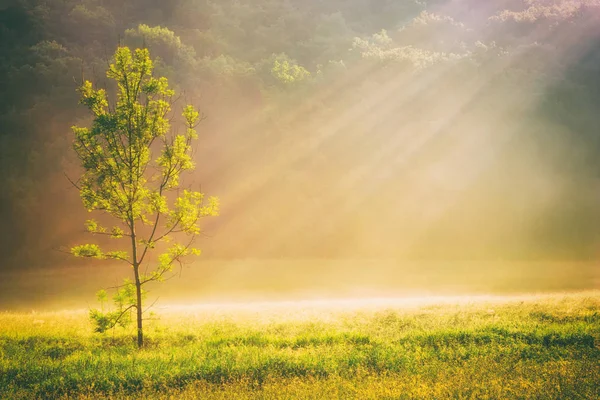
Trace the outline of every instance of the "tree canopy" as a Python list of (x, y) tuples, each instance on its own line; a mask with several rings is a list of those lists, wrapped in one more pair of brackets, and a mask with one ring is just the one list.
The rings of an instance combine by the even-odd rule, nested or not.
[[(74, 148), (84, 171), (77, 183), (84, 206), (90, 211), (102, 211), (113, 217), (116, 223), (111, 229), (105, 228), (94, 219), (86, 221), (86, 228), (90, 233), (128, 241), (127, 250), (104, 251), (96, 244), (83, 244), (72, 248), (73, 255), (80, 257), (115, 260), (124, 262), (133, 268), (133, 280), (126, 280), (114, 297), (117, 309), (106, 314), (94, 309), (91, 314), (100, 332), (123, 322), (128, 318), (127, 310), (135, 309), (137, 314), (138, 346), (143, 346), (143, 289), (147, 283), (162, 280), (184, 256), (200, 254), (200, 250), (192, 246), (200, 230), (199, 221), (202, 217), (218, 215), (218, 200), (214, 196), (206, 199), (203, 193), (185, 189), (180, 191), (180, 174), (194, 168), (191, 143), (198, 137), (195, 129), (200, 121), (200, 114), (190, 104), (183, 108), (185, 134), (172, 133), (171, 114), (174, 91), (169, 89), (166, 77), (153, 77), (153, 64), (147, 49), (137, 49), (133, 52), (127, 47), (119, 47), (107, 72), (107, 78), (116, 83), (116, 101), (111, 105), (105, 88), (95, 89), (91, 81), (85, 81), (80, 88), (81, 102), (94, 115), (91, 128), (74, 126)], [(168, 243), (155, 262), (147, 260), (149, 253), (163, 243)], [(182, 243), (171, 236), (184, 233), (189, 239)]]

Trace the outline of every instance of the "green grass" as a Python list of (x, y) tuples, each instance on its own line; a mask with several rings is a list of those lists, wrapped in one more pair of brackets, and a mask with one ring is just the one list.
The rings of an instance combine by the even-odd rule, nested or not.
[(160, 320), (148, 322), (146, 349), (136, 350), (132, 332), (120, 330), (104, 335), (94, 334), (84, 312), (31, 314), (0, 313), (0, 399), (57, 398), (167, 398), (180, 399), (307, 398), (406, 399), (421, 398), (600, 399), (600, 292), (467, 302), (446, 302), (436, 305), (371, 305), (367, 307), (308, 307), (296, 306), (228, 308), (221, 309), (199, 308), (161, 314)]

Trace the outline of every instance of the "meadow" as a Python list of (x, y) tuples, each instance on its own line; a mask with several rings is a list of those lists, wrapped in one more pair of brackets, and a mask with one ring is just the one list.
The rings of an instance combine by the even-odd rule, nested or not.
[(290, 302), (167, 307), (158, 309), (156, 318), (147, 322), (147, 347), (136, 350), (133, 331), (120, 329), (104, 334), (95, 334), (84, 310), (36, 313), (0, 313), (0, 399), (129, 399), (145, 398), (168, 399), (554, 399), (600, 399), (600, 291), (578, 293), (512, 297), (465, 297), (368, 301)]

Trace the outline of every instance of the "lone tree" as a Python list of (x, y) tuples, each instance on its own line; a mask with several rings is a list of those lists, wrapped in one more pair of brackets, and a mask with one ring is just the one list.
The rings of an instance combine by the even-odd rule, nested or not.
[[(174, 93), (168, 86), (167, 78), (153, 76), (153, 64), (147, 49), (138, 49), (133, 52), (128, 47), (118, 47), (106, 76), (116, 82), (116, 101), (110, 102), (104, 89), (95, 89), (90, 81), (85, 81), (79, 89), (81, 101), (93, 114), (93, 121), (90, 128), (74, 127), (74, 147), (84, 171), (77, 184), (84, 206), (90, 211), (102, 211), (114, 218), (116, 224), (110, 228), (103, 227), (96, 220), (87, 220), (86, 227), (90, 233), (124, 240), (117, 250), (105, 251), (96, 244), (84, 244), (72, 248), (70, 252), (75, 256), (119, 261), (131, 265), (134, 280), (127, 279), (117, 288), (113, 300), (116, 307), (113, 311), (93, 310), (89, 312), (98, 332), (129, 323), (135, 310), (137, 326), (137, 346), (142, 347), (144, 342), (143, 323), (145, 284), (163, 279), (183, 257), (201, 253), (192, 244), (200, 232), (199, 221), (201, 217), (218, 215), (218, 199), (212, 197), (205, 199), (203, 193), (180, 189), (180, 173), (194, 169), (191, 144), (197, 137), (195, 129), (200, 121), (199, 113), (189, 104), (182, 110), (186, 128), (185, 134), (177, 134), (171, 131), (171, 109)], [(159, 256), (150, 260), (149, 254), (155, 249), (161, 248)], [(97, 294), (102, 303), (106, 300), (107, 293), (103, 289)], [(171, 235), (186, 236), (183, 242), (176, 241)]]

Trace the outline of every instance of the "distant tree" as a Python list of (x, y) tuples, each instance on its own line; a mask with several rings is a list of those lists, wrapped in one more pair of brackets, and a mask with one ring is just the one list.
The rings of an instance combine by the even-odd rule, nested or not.
[(113, 33), (115, 32), (116, 22), (114, 17), (109, 10), (100, 6), (92, 7), (81, 4), (77, 4), (70, 12), (66, 20), (66, 24), (69, 28), (67, 35), (76, 42), (83, 43), (91, 43), (98, 41), (104, 45), (108, 44), (111, 39), (114, 39)]
[(135, 29), (129, 29), (125, 31), (125, 44), (134, 47), (147, 47), (151, 49), (155, 58), (159, 57), (161, 61), (169, 65), (183, 66), (188, 64), (192, 64), (195, 57), (195, 49), (182, 43), (181, 38), (168, 28), (159, 26), (151, 27), (145, 24), (141, 24)]
[[(93, 219), (86, 222), (87, 230), (92, 233), (126, 240), (125, 250), (105, 251), (96, 244), (85, 244), (73, 247), (71, 251), (74, 256), (118, 261), (131, 265), (134, 279), (128, 279), (117, 289), (113, 299), (116, 306), (115, 311), (92, 310), (89, 315), (95, 323), (97, 331), (102, 332), (118, 325), (125, 325), (131, 321), (132, 310), (136, 310), (137, 336), (138, 347), (143, 347), (143, 313), (144, 287), (148, 282), (161, 281), (185, 255), (199, 255), (200, 251), (191, 245), (200, 231), (199, 218), (218, 215), (218, 199), (213, 197), (206, 199), (202, 193), (189, 190), (180, 190), (180, 173), (194, 169), (191, 153), (191, 142), (198, 137), (195, 129), (200, 120), (200, 115), (191, 105), (186, 106), (183, 111), (186, 128), (185, 134), (174, 134), (171, 129), (171, 109), (174, 93), (168, 86), (167, 78), (152, 76), (153, 65), (147, 49), (138, 49), (133, 52), (127, 47), (118, 47), (106, 76), (117, 83), (116, 104), (109, 104), (105, 89), (95, 89), (90, 81), (85, 81), (80, 88), (81, 101), (93, 114), (92, 127), (72, 127), (75, 135), (74, 148), (84, 170), (83, 175), (77, 183), (84, 206), (90, 211), (103, 211), (115, 219), (117, 224), (108, 230)], [(163, 249), (156, 261), (150, 262), (148, 254), (160, 245)], [(186, 234), (188, 238), (183, 244), (169, 236), (177, 233)], [(104, 303), (107, 293), (100, 290), (98, 297)]]
[(274, 54), (268, 59), (264, 60), (258, 68), (261, 73), (262, 77), (265, 82), (283, 87), (293, 87), (302, 82), (308, 81), (311, 77), (310, 72), (300, 65), (294, 60), (284, 53), (279, 54)]
[(301, 81), (310, 77), (310, 73), (306, 69), (301, 66), (295, 64), (291, 64), (287, 61), (283, 61), (275, 60), (271, 72), (272, 74), (277, 80), (285, 85), (293, 84), (297, 82)]

